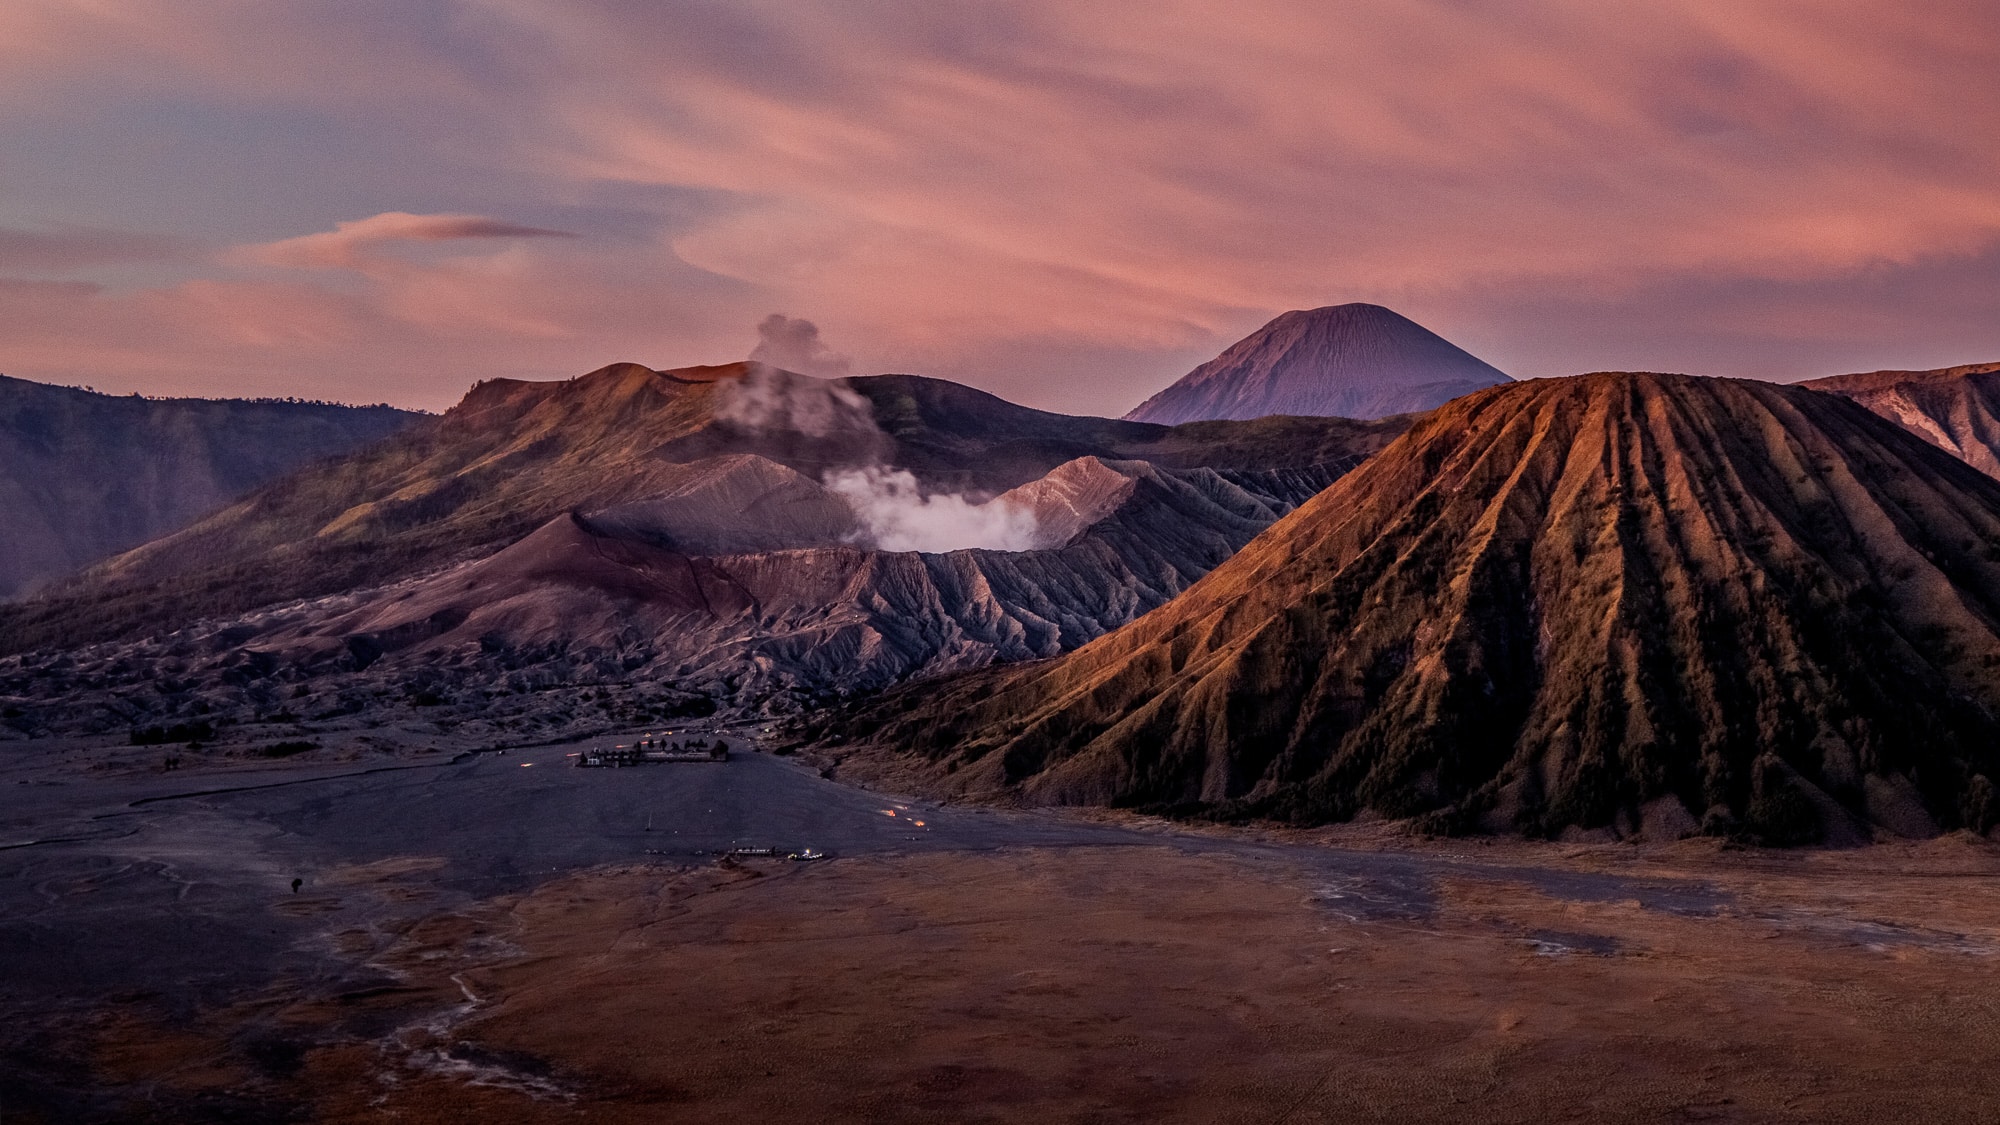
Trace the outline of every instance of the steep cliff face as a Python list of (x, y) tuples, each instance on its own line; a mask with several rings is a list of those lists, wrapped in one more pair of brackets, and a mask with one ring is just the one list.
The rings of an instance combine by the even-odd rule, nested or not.
[[(652, 505), (714, 515), (705, 529), (674, 519), (694, 553), (759, 549), (772, 541), (746, 513), (725, 511), (729, 488), (764, 487), (739, 476), (746, 456), (813, 486), (832, 471), (869, 466), (908, 474), (918, 490), (963, 492), (976, 501), (1034, 480), (1078, 456), (1145, 460), (1167, 467), (1233, 471), (1353, 463), (1390, 441), (1404, 423), (1309, 419), (1171, 427), (1036, 412), (946, 381), (891, 375), (828, 382), (746, 364), (659, 371), (623, 363), (565, 382), (492, 381), (478, 385), (452, 410), (359, 453), (274, 482), (196, 524), (107, 561), (43, 600), (0, 609), (0, 650), (20, 651), (62, 641), (131, 637), (198, 618), (238, 614), (257, 606), (374, 586), (489, 553), (572, 511), (602, 513), (608, 528)], [(810, 487), (801, 494), (817, 514), (768, 497), (772, 518), (818, 521), (824, 531), (837, 516)]]
[(1832, 377), (1799, 384), (1817, 390), (1842, 395), (1894, 421), (1992, 476), (2000, 477), (2000, 363), (1986, 363), (1926, 371), (1883, 371)]
[(1427, 410), (1466, 393), (1509, 380), (1505, 374), (1396, 312), (1370, 304), (1350, 304), (1284, 313), (1127, 414), (1128, 419), (1173, 424), (1208, 419), (1248, 419), (1271, 415), (1336, 416), (1367, 419)]
[(1679, 833), (1697, 825), (1778, 841), (1993, 825), (2000, 742), (2000, 484), (1838, 396), (1754, 382), (1607, 373), (1494, 387), (1428, 416), (1397, 443), (1280, 522), (1184, 594), (1130, 626), (1056, 661), (985, 673), (884, 700), (849, 728), (944, 789), (1062, 803), (1120, 803), (1325, 822), (1372, 811), (1444, 829)]
[(0, 377), (0, 528), (0, 598), (27, 593), (40, 584), (189, 524), (249, 491), (303, 465), (379, 441), (425, 417), (398, 409), (307, 403), (121, 397)]

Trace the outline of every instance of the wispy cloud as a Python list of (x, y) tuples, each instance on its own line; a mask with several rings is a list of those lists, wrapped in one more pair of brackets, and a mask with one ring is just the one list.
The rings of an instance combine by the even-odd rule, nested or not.
[[(650, 363), (731, 358), (743, 326), (775, 308), (808, 312), (860, 370), (925, 369), (1062, 409), (1121, 410), (1276, 310), (1342, 300), (1375, 299), (1417, 316), (1510, 370), (1545, 372), (1619, 366), (1824, 370), (1846, 347), (1840, 312), (1864, 299), (1901, 308), (1882, 331), (1913, 354), (1948, 336), (1977, 358), (2000, 350), (2000, 303), (1926, 305), (1927, 278), (1944, 271), (2000, 293), (2000, 150), (2000, 8), (1964, 0), (1910, 7), (1881, 0), (1667, 0), (1611, 7), (1589, 0), (1394, 0), (1355, 6), (1296, 0), (1166, 0), (1139, 20), (1109, 6), (1024, 0), (949, 6), (633, 0), (373, 0), (313, 9), (222, 0), (23, 0), (0, 8), (0, 128), (62, 112), (62, 144), (130, 154), (131, 191), (93, 182), (86, 206), (50, 196), (43, 216), (134, 229), (150, 171), (165, 166), (187, 183), (248, 168), (260, 200), (301, 196), (275, 233), (269, 215), (201, 279), (231, 294), (318, 293), (322, 363), (344, 348), (352, 368), (452, 353), (463, 365), (564, 362), (576, 340), (647, 344)], [(263, 113), (326, 135), (300, 162), (257, 160)], [(102, 122), (154, 120), (163, 103), (185, 145), (148, 150)], [(124, 307), (197, 309), (184, 284), (92, 298)], [(203, 349), (209, 369), (268, 370), (280, 352)], [(1755, 288), (1771, 328), (1743, 327), (1727, 296)], [(214, 334), (187, 324), (162, 338), (155, 365), (173, 340)], [(91, 363), (92, 335), (75, 334), (71, 362)], [(327, 211), (327, 185), (367, 205)]]
[(307, 268), (358, 268), (364, 265), (368, 249), (384, 244), (404, 242), (425, 243), (532, 238), (573, 238), (575, 234), (472, 215), (446, 214), (421, 215), (402, 212), (385, 212), (359, 220), (338, 222), (333, 230), (240, 248), (236, 255), (238, 260), (261, 264)]

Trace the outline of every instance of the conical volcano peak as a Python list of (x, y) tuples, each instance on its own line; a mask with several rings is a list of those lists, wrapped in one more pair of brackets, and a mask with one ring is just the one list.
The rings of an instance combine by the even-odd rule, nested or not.
[(1429, 409), (1465, 393), (1508, 381), (1508, 376), (1408, 318), (1380, 305), (1352, 303), (1284, 313), (1132, 411), (1128, 419), (1168, 424), (1211, 419), (1244, 419), (1280, 414), (1374, 418)]
[(1056, 803), (1110, 803), (1323, 821), (1371, 812), (1453, 830), (1681, 834), (1702, 827), (1778, 842), (1991, 827), (2000, 816), (2000, 681), (2000, 484), (1837, 395), (1749, 380), (1609, 373), (1499, 385), (1452, 402), (1270, 529), (1182, 595), (1120, 631), (1057, 661), (994, 672), (929, 695), (879, 736), (882, 745), (937, 760), (941, 787)]
[(1429, 334), (1421, 325), (1384, 306), (1363, 302), (1351, 302), (1303, 310), (1288, 311), (1273, 319), (1271, 326), (1305, 322), (1320, 327), (1338, 328), (1344, 326), (1379, 326), (1392, 331), (1405, 331), (1410, 329)]

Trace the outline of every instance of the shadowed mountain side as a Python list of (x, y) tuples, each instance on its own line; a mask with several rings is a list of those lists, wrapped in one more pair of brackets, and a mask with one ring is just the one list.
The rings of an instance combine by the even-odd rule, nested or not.
[[(390, 586), (277, 607), (130, 644), (98, 646), (53, 659), (0, 659), (0, 695), (10, 702), (8, 725), (21, 733), (90, 731), (153, 724), (246, 722), (282, 709), (308, 715), (346, 714), (385, 694), (490, 699), (494, 693), (627, 683), (667, 692), (677, 703), (739, 714), (777, 714), (914, 676), (1067, 652), (1166, 601), (1339, 475), (1336, 468), (1227, 474), (1085, 458), (993, 501), (1026, 506), (1042, 519), (1047, 548), (1017, 552), (962, 550), (941, 554), (871, 551), (822, 539), (822, 529), (799, 523), (783, 549), (705, 556), (660, 545), (693, 539), (683, 525), (639, 522), (632, 509), (612, 533), (603, 514), (561, 516), (491, 557)], [(480, 703), (431, 713), (451, 723), (479, 719)], [(775, 476), (768, 461), (747, 473)]]
[(1271, 415), (1330, 416), (1376, 418), (1428, 410), (1461, 395), (1508, 381), (1508, 376), (1405, 317), (1380, 306), (1356, 303), (1284, 313), (1128, 413), (1127, 419), (1172, 424), (1208, 419), (1248, 419)]
[[(1031, 411), (956, 384), (911, 376), (881, 376), (828, 382), (744, 364), (660, 372), (622, 363), (564, 382), (491, 381), (479, 384), (452, 410), (365, 451), (273, 483), (195, 525), (109, 561), (33, 602), (0, 608), (0, 652), (131, 636), (264, 605), (373, 586), (489, 553), (569, 511), (595, 511), (701, 493), (703, 472), (749, 453), (814, 480), (831, 468), (880, 464), (909, 471), (927, 488), (994, 494), (1030, 481), (1077, 457), (1139, 458), (1174, 467), (1256, 470), (1355, 462), (1378, 449), (1409, 423), (1302, 419), (1193, 430)], [(734, 549), (726, 538), (691, 547)]]
[(2000, 477), (2000, 363), (1986, 363), (1927, 371), (1885, 371), (1832, 377), (1804, 382), (1801, 386), (1842, 395), (1892, 420), (1992, 476)]
[(869, 741), (854, 768), (911, 771), (939, 790), (1050, 803), (1112, 803), (1315, 822), (1372, 814), (1415, 818), (1432, 830), (1588, 830), (1670, 836), (1701, 827), (1779, 842), (1857, 838), (1865, 822), (1908, 836), (1959, 825), (1985, 831), (2000, 813), (1992, 783), (2000, 756), (2000, 484), (1844, 399), (1794, 387), (1682, 376), (1605, 374), (1494, 387), (1427, 416), (1392, 446), (1280, 522), (1173, 602), (1073, 655), (893, 695), (848, 719), (845, 732)]
[(258, 486), (308, 463), (378, 441), (425, 416), (384, 406), (356, 407), (322, 403), (119, 397), (0, 376), (0, 528), (0, 597), (10, 597), (192, 522)]

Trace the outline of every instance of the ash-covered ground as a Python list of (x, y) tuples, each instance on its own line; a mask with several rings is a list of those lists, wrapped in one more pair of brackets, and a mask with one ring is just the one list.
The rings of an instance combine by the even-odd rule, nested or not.
[(143, 758), (180, 757), (184, 763), (287, 756), (309, 751), (307, 760), (345, 760), (357, 755), (394, 755), (428, 748), (487, 749), (712, 716), (724, 709), (728, 718), (790, 714), (831, 696), (778, 688), (733, 692), (726, 676), (709, 684), (713, 694), (630, 675), (651, 658), (641, 641), (615, 650), (580, 645), (474, 645), (420, 664), (388, 662), (363, 647), (304, 665), (244, 646), (246, 636), (340, 611), (352, 595), (282, 606), (230, 620), (201, 622), (166, 635), (0, 657), (0, 742), (77, 738), (155, 748)]
[(1366, 826), (1319, 832), (1180, 827), (1129, 816), (943, 805), (860, 789), (760, 747), (763, 724), (657, 726), (668, 742), (729, 742), (730, 760), (581, 770), (570, 755), (640, 733), (479, 753), (391, 722), (288, 758), (188, 756), (176, 771), (115, 737), (12, 742), (0, 752), (0, 1094), (7, 1121), (530, 1121), (787, 1120), (1328, 1121), (1991, 1120), (2000, 1086), (1982, 1062), (2000, 1011), (2000, 853), (1974, 837), (1805, 854), (1729, 849), (1714, 841), (1579, 847), (1494, 841), (1423, 842)]

